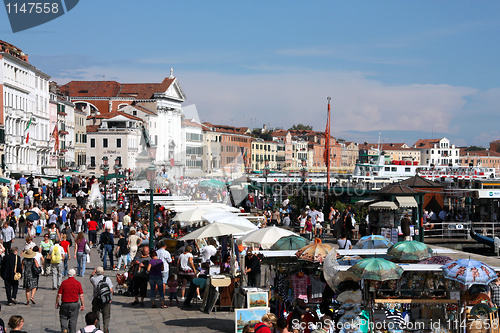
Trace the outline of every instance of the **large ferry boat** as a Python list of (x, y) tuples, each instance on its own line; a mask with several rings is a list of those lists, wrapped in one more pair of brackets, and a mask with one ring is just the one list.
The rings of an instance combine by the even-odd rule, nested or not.
[(368, 163), (357, 163), (353, 175), (353, 179), (360, 180), (388, 180), (397, 181), (406, 179), (416, 175), (431, 180), (451, 181), (455, 179), (463, 179), (467, 180), (478, 179), (493, 179), (497, 177), (495, 168), (490, 168), (474, 166), (470, 167), (462, 166), (444, 166), (422, 165), (415, 161), (392, 161), (391, 164), (386, 164), (384, 155), (372, 156), (376, 158), (376, 162)]

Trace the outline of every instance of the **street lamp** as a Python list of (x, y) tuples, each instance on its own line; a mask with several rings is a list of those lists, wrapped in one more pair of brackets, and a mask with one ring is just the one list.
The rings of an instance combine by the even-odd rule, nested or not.
[(267, 156), (265, 159), (265, 166), (263, 170), (262, 171), (265, 178), (264, 196), (264, 204), (263, 206), (264, 210), (265, 210), (267, 202), (267, 179), (270, 172), (269, 165), (268, 166)]
[(115, 173), (116, 185), (115, 183), (116, 189), (116, 201), (118, 207), (118, 172), (121, 166), (120, 163), (120, 159), (121, 158), (117, 157), (115, 159), (114, 171)]
[(106, 188), (107, 178), (109, 170), (108, 163), (108, 158), (109, 157), (105, 156), (102, 158), (103, 166), (104, 184), (104, 214), (106, 214), (106, 202), (107, 204), (106, 195), (107, 192)]
[(302, 189), (304, 186), (304, 184), (308, 175), (308, 171), (306, 167), (306, 161), (304, 158), (302, 161), (302, 168), (300, 170), (300, 177), (302, 184)]
[(146, 170), (147, 181), (148, 180), (150, 184), (150, 216), (149, 237), (149, 247), (151, 251), (153, 249), (154, 241), (154, 201), (153, 203), (154, 182), (156, 179), (156, 166), (152, 163)]

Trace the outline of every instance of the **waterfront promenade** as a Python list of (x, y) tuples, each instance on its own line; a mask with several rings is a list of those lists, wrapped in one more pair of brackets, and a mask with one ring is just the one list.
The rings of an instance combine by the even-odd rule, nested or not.
[[(149, 300), (145, 299), (146, 307), (131, 306), (134, 298), (117, 295), (113, 298), (111, 314), (110, 332), (130, 333), (139, 332), (147, 333), (160, 332), (188, 332), (192, 333), (211, 332), (234, 332), (234, 312), (225, 311), (208, 314), (200, 312), (196, 306), (186, 309), (175, 305), (167, 309), (151, 308)], [(11, 315), (20, 315), (24, 317), (25, 322), (23, 330), (32, 333), (60, 332), (59, 313), (55, 308), (56, 291), (52, 290), (52, 277), (40, 277), (39, 289), (35, 297), (36, 305), (25, 306), (26, 299), (24, 290), (20, 288), (17, 297), (18, 305), (7, 306), (5, 291), (2, 280), (0, 294), (0, 302), (2, 309), (0, 316), (6, 324)], [(84, 315), (91, 310), (92, 288), (88, 277), (95, 267), (102, 266), (96, 249), (92, 249), (91, 262), (87, 264), (85, 277), (76, 277), (82, 284), (85, 297), (85, 310), (81, 312), (78, 321), (79, 329), (85, 326)], [(105, 275), (110, 277), (116, 287), (115, 271), (105, 271)], [(25, 241), (17, 238), (13, 244), (21, 249)], [(69, 267), (76, 267), (76, 260), (72, 258), (69, 263)], [(42, 238), (38, 237), (33, 240), (39, 245)]]

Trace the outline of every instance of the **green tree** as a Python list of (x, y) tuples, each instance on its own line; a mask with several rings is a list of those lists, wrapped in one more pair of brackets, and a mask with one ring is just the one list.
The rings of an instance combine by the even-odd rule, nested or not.
[(313, 130), (313, 127), (311, 125), (297, 124), (295, 126), (295, 124), (288, 130)]

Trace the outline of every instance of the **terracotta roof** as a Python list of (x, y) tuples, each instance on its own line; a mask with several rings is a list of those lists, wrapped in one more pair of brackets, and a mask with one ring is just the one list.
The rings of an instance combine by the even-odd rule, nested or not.
[(276, 130), (278, 131), (273, 131), (271, 134), (272, 137), (279, 137), (286, 136), (286, 135), (288, 132), (289, 131), (281, 130)]
[[(381, 143), (380, 146), (381, 150), (385, 151), (388, 150), (408, 150), (411, 148), (403, 148), (404, 145), (408, 146), (404, 143)], [(361, 150), (378, 149), (379, 144), (377, 143), (367, 143), (366, 145), (364, 144), (359, 144), (358, 147)]]
[(414, 176), (410, 178), (400, 182), (401, 185), (410, 186), (408, 187), (415, 188), (429, 188), (436, 187), (443, 188), (444, 186), (436, 182), (423, 178), (419, 176)]
[(461, 148), (460, 151), (460, 156), (467, 157), (467, 156), (472, 157), (476, 156), (485, 157), (489, 157), (487, 156), (494, 157), (500, 157), (500, 153), (496, 152), (497, 151), (485, 150), (469, 151), (465, 151), (466, 148)]
[(119, 93), (120, 89), (120, 84), (115, 81), (72, 81), (60, 87), (61, 93), (73, 97), (115, 97)]
[(154, 94), (164, 92), (166, 91), (175, 79), (166, 78), (160, 83), (144, 83), (122, 84), (115, 81), (72, 81), (60, 87), (62, 93), (69, 96), (74, 97), (129, 97), (132, 99), (152, 99)]
[(417, 141), (414, 145), (414, 147), (418, 149), (421, 148), (433, 148), (434, 146), (434, 144), (438, 144), (441, 139), (442, 141), (442, 138), (438, 139), (421, 139)]
[(134, 120), (143, 121), (142, 119), (132, 115), (119, 111), (112, 111), (114, 112), (109, 112), (101, 116), (102, 119), (110, 119), (117, 116), (123, 116), (129, 119)]
[(87, 133), (94, 132), (98, 132), (99, 125), (87, 125), (86, 127), (86, 131)]

